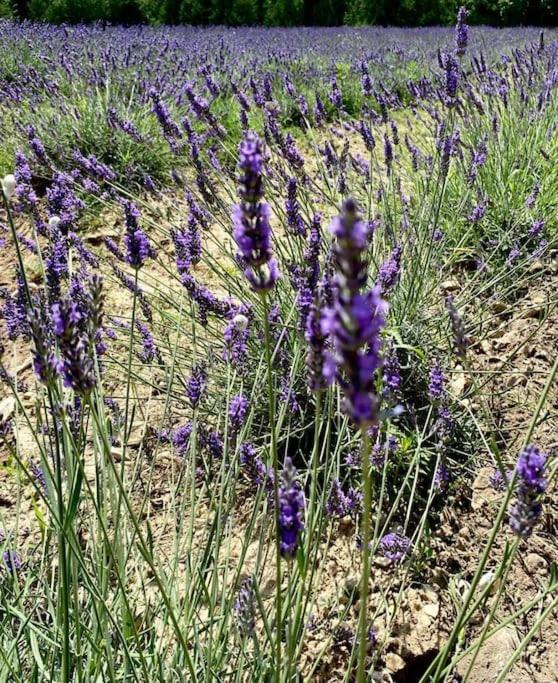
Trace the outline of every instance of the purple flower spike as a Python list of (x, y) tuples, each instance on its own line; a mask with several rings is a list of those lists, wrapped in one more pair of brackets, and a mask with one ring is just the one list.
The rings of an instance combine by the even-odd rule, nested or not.
[(242, 395), (236, 395), (231, 399), (229, 409), (229, 418), (231, 431), (236, 434), (241, 428), (245, 421), (248, 408), (248, 400)]
[(344, 409), (355, 424), (362, 426), (376, 422), (378, 415), (380, 398), (376, 395), (375, 373), (382, 365), (381, 352), (382, 345), (381, 331), (385, 324), (387, 304), (381, 297), (380, 287), (376, 286), (371, 291), (363, 292), (367, 277), (366, 251), (368, 244), (368, 232), (366, 224), (358, 216), (355, 203), (350, 199), (344, 203), (342, 215), (333, 221), (330, 229), (336, 240), (332, 249), (335, 271), (335, 293), (332, 306), (324, 311), (322, 322), (322, 334), (331, 336), (333, 351), (326, 360), (324, 375), (329, 381), (336, 379), (345, 394)]
[(205, 390), (207, 383), (207, 375), (205, 367), (203, 364), (199, 364), (192, 367), (191, 375), (186, 384), (186, 393), (192, 407), (193, 408), (197, 407)]
[(464, 6), (461, 6), (458, 12), (455, 30), (455, 41), (456, 53), (459, 57), (463, 57), (465, 55), (468, 42), (469, 28), (466, 22), (468, 11)]
[(153, 257), (154, 253), (150, 245), (148, 237), (145, 233), (139, 226), (139, 220), (140, 214), (136, 206), (132, 202), (125, 200), (124, 204), (126, 231), (124, 241), (126, 248), (126, 260), (133, 268), (140, 268), (149, 257)]
[(189, 445), (192, 432), (192, 422), (187, 422), (173, 431), (171, 439), (174, 447), (179, 455), (184, 456), (186, 455)]
[(279, 493), (279, 528), (281, 552), (284, 557), (290, 558), (294, 557), (300, 540), (300, 536), (304, 528), (304, 523), (303, 519), (305, 502), (304, 494), (296, 481), (296, 471), (291, 460), (287, 457), (282, 476), (282, 483)]
[(3, 552), (3, 560), (6, 568), (9, 573), (13, 575), (22, 568), (22, 560), (18, 553), (12, 550), (7, 550)]
[(547, 462), (547, 454), (541, 451), (536, 446), (530, 445), (524, 449), (519, 458), (516, 469), (518, 480), (516, 491), (516, 501), (510, 512), (509, 522), (514, 532), (523, 539), (528, 538), (532, 533), (535, 525), (541, 515), (542, 509), (541, 496), (547, 488), (547, 481), (544, 476)]
[(378, 273), (378, 278), (377, 282), (380, 287), (383, 294), (385, 295), (391, 291), (397, 284), (399, 280), (401, 271), (401, 266), (402, 248), (399, 246), (392, 250), (391, 254), (381, 266)]
[(234, 604), (234, 622), (240, 636), (252, 636), (255, 630), (256, 614), (256, 599), (252, 577), (248, 577), (242, 581), (241, 585)]
[(270, 214), (269, 206), (263, 202), (263, 153), (260, 140), (255, 133), (248, 132), (241, 143), (239, 153), (239, 192), (240, 202), (233, 208), (233, 218), (234, 226), (233, 235), (238, 248), (237, 257), (244, 270), (244, 274), (255, 291), (266, 291), (272, 288), (279, 277), (279, 272), (276, 261), (272, 257)]
[(393, 532), (384, 536), (380, 541), (380, 548), (384, 556), (394, 564), (398, 564), (403, 561), (408, 554), (411, 548), (411, 541), (408, 537)]
[(430, 370), (429, 391), (430, 398), (434, 401), (439, 401), (442, 397), (444, 390), (445, 378), (439, 359), (436, 359)]

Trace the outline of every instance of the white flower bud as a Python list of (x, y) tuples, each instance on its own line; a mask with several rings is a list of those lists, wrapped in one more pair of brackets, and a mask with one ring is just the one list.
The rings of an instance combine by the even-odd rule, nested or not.
[(245, 331), (249, 323), (248, 319), (245, 315), (241, 314), (236, 314), (233, 318), (232, 322), (236, 330), (241, 331)]
[(14, 174), (8, 174), (4, 176), (2, 182), (2, 186), (4, 193), (8, 199), (14, 194), (16, 186), (16, 182)]
[(60, 217), (55, 215), (54, 215), (49, 218), (48, 225), (48, 227), (52, 229), (56, 229), (59, 225), (61, 221)]

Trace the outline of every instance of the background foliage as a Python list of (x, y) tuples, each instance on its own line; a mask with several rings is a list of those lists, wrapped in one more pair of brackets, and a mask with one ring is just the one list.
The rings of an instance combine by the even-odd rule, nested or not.
[(122, 23), (171, 23), (247, 25), (255, 24), (292, 26), (304, 25), (378, 24), (415, 26), (452, 23), (459, 5), (465, 4), (469, 11), (470, 23), (498, 25), (513, 25), (520, 24), (541, 25), (555, 24), (558, 20), (558, 3), (552, 0), (460, 0), (72, 0), (0, 0), (0, 16), (12, 16), (58, 23), (103, 20)]

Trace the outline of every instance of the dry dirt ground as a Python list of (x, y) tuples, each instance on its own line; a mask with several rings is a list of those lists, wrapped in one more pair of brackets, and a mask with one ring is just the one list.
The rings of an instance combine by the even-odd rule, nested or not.
[[(386, 645), (382, 659), (378, 663), (378, 680), (417, 681), (443, 643), (476, 568), (503, 493), (494, 490), (489, 481), (494, 465), (481, 454), (479, 467), (466, 488), (448, 502), (434, 536), (435, 562), (424, 567), (424, 575), (410, 583), (403, 574), (395, 577), (381, 561), (374, 562), (371, 605), (381, 606), (386, 590), (399, 605), (396, 618), (388, 620), (386, 610), (376, 609), (374, 622), (380, 639)], [(557, 261), (542, 267), (520, 299), (508, 308), (499, 308), (481, 345), (476, 347), (473, 368), (479, 381), (486, 383), (484, 393), (493, 422), (490, 426), (502, 450), (502, 458), (512, 465), (558, 350), (558, 315), (555, 307), (558, 290)], [(302, 663), (303, 671), (311, 670), (316, 654), (323, 651), (324, 639), (332, 638), (312, 681), (341, 681), (347, 665), (358, 605), (346, 604), (356, 584), (360, 563), (354, 544), (355, 529), (352, 522), (344, 520), (336, 525), (322, 552), (320, 594)], [(523, 605), (534, 599), (555, 575), (558, 558), (556, 527), (558, 520), (557, 490), (555, 485), (546, 494), (544, 519), (529, 542), (522, 545), (514, 564), (504, 580), (502, 597), (494, 615), (493, 624), (501, 623)], [(14, 466), (8, 467), (8, 452), (0, 451), (0, 526), (18, 537), (20, 547), (34, 547), (39, 531), (32, 503), (32, 488), (20, 479)], [(539, 616), (556, 597), (556, 592), (492, 636), (479, 652), (467, 679), (475, 683), (496, 681), (500, 671)], [(504, 681), (548, 683), (558, 680), (558, 609), (552, 611)], [(159, 452), (152, 467), (147, 511), (154, 526), (177, 476), (178, 460), (170, 450)], [(556, 453), (558, 442), (558, 391), (554, 385), (532, 440), (543, 448)], [(20, 344), (7, 343), (3, 361), (9, 373), (17, 373), (20, 380), (34, 387), (28, 351)], [(0, 254), (0, 286), (13, 289), (14, 255), (8, 239)], [(465, 633), (459, 634), (465, 645), (480, 632), (500, 587), (496, 580), (493, 593)], [(499, 535), (483, 580), (489, 580), (512, 536), (504, 530)], [(0, 385), (0, 415), (7, 419), (13, 414), (14, 404), (6, 385)], [(126, 311), (128, 300), (109, 290), (110, 305), (118, 312)], [(461, 681), (472, 660), (465, 658), (453, 674), (453, 681)], [(22, 426), (21, 437), (22, 450), (32, 456), (32, 439)], [(35, 397), (32, 390), (21, 392), (24, 405), (31, 409)], [(467, 402), (467, 381), (457, 382), (455, 390)], [(142, 441), (142, 426), (139, 422), (131, 453)], [(155, 400), (147, 410), (153, 418), (160, 409)], [(122, 227), (115, 223), (107, 229), (118, 237)], [(272, 593), (274, 588), (272, 578), (262, 591)], [(109, 389), (116, 392), (119, 387), (117, 378)], [(239, 508), (237, 522), (247, 515)], [(150, 393), (141, 398), (148, 402), (154, 398)], [(165, 283), (163, 272), (153, 273)], [(340, 613), (346, 611), (345, 620), (340, 622)], [(246, 559), (247, 566), (252, 560), (250, 551)]]

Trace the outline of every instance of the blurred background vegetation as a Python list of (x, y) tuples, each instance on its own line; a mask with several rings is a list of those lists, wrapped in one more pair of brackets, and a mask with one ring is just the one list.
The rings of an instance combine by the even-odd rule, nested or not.
[(60, 23), (65, 22), (73, 23), (96, 21), (108, 21), (117, 23), (212, 24), (244, 25), (259, 24), (271, 26), (369, 24), (416, 26), (454, 23), (457, 8), (463, 3), (469, 10), (469, 22), (475, 24), (508, 25), (528, 24), (533, 25), (555, 25), (558, 21), (558, 0), (553, 0), (0, 0), (0, 16)]

